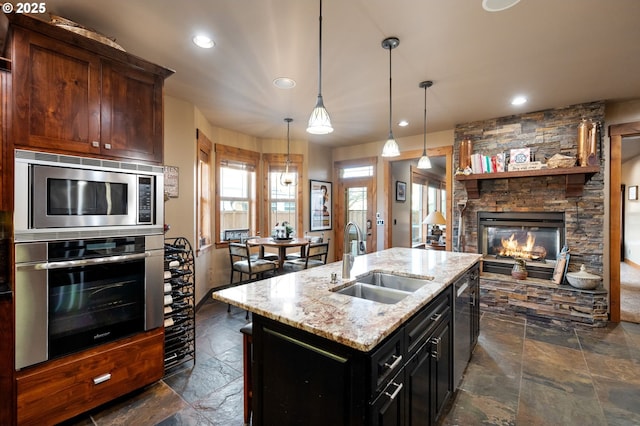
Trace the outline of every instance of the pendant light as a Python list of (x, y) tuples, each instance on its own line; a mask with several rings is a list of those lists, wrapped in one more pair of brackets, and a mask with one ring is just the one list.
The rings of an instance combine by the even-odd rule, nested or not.
[(388, 138), (383, 148), (382, 157), (392, 157), (399, 156), (400, 154), (398, 145), (395, 140), (392, 133), (392, 95), (391, 50), (395, 48), (399, 45), (399, 39), (394, 37), (383, 39), (382, 44), (382, 48), (389, 50), (389, 121), (389, 131)]
[(427, 115), (427, 111), (426, 107), (427, 103), (427, 89), (433, 85), (433, 81), (422, 81), (419, 85), (420, 88), (424, 88), (424, 135), (423, 152), (417, 166), (418, 169), (428, 169), (432, 168), (430, 159), (427, 155), (426, 146), (426, 138), (427, 130), (426, 132)]
[(327, 134), (333, 132), (333, 128), (331, 124), (330, 117), (324, 105), (321, 92), (322, 82), (322, 0), (320, 0), (319, 31), (319, 56), (318, 89), (318, 95), (316, 104), (310, 116), (306, 132), (313, 134)]
[(294, 120), (291, 118), (285, 118), (284, 121), (287, 122), (287, 156), (285, 166), (285, 170), (280, 176), (280, 181), (281, 185), (286, 186), (296, 186), (296, 173), (289, 171), (290, 163), (290, 123)]

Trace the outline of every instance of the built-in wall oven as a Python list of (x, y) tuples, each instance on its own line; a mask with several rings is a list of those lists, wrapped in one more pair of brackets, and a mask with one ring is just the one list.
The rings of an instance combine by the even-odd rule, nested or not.
[(158, 327), (163, 326), (164, 280), (163, 168), (158, 166), (62, 155), (42, 152), (15, 150), (15, 200), (14, 223), (15, 277), (14, 295), (15, 307), (15, 367), (19, 369)]
[(163, 266), (164, 240), (162, 235), (157, 235), (23, 243), (16, 244), (15, 302), (16, 322), (16, 370), (133, 334), (163, 326)]

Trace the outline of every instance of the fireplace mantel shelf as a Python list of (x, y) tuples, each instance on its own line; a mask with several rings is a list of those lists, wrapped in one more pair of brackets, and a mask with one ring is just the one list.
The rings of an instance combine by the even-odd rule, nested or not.
[(518, 171), (464, 175), (459, 175), (455, 176), (456, 180), (461, 182), (465, 185), (468, 198), (475, 199), (479, 198), (480, 194), (480, 181), (487, 180), (517, 178), (544, 176), (565, 176), (565, 186), (566, 196), (571, 197), (582, 196), (584, 184), (595, 174), (601, 171), (599, 166), (577, 167), (567, 168), (560, 168)]

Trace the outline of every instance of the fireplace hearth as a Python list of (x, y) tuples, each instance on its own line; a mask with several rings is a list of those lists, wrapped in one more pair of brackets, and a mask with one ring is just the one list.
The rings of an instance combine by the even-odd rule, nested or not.
[(478, 212), (478, 252), (483, 254), (483, 272), (510, 275), (516, 257), (525, 260), (529, 277), (545, 279), (551, 279), (556, 262), (556, 257), (565, 243), (565, 218), (563, 212)]

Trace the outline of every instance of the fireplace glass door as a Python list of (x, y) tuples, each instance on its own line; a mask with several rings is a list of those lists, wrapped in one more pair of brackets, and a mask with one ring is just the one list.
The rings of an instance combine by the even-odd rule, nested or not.
[(478, 212), (479, 235), (478, 250), (484, 255), (483, 270), (487, 272), (509, 274), (515, 258), (526, 259), (529, 276), (541, 278), (550, 278), (558, 254), (564, 245), (565, 237), (564, 213), (546, 212)]

